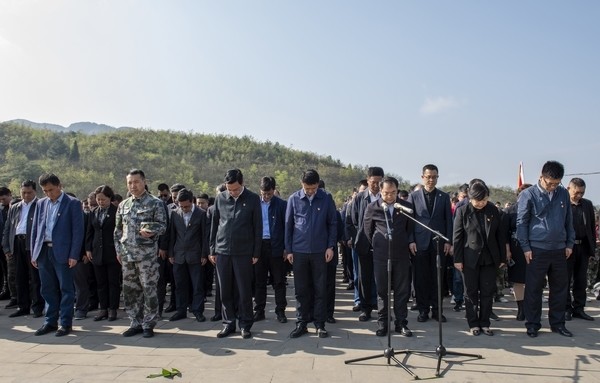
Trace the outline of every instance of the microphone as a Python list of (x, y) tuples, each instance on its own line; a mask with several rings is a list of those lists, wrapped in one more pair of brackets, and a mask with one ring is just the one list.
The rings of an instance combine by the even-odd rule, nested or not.
[(381, 205), (384, 210), (388, 208), (389, 206), (387, 203), (382, 201)]
[(409, 214), (413, 214), (413, 209), (412, 209), (400, 204), (401, 203), (396, 202), (394, 205), (394, 208), (402, 211), (405, 213)]

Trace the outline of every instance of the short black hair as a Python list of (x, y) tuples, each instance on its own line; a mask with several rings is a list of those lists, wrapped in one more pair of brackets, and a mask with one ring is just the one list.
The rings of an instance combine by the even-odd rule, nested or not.
[(547, 161), (542, 168), (542, 176), (552, 179), (562, 179), (564, 175), (564, 166), (560, 162), (556, 161)]
[(238, 182), (240, 185), (243, 184), (243, 174), (240, 169), (235, 168), (237, 169), (232, 169), (228, 170), (223, 181), (227, 184), (232, 184)]
[(11, 190), (6, 187), (0, 187), (0, 196), (5, 196), (10, 195), (12, 194)]
[(486, 184), (481, 182), (474, 182), (469, 188), (468, 195), (470, 200), (481, 201), (483, 200), (487, 197), (489, 197), (489, 190)]
[(361, 186), (367, 187), (368, 186), (368, 182), (367, 179), (361, 179), (358, 183), (359, 188)]
[(319, 180), (319, 186), (317, 186), (321, 189), (325, 189), (325, 181), (322, 179)]
[(302, 177), (301, 182), (308, 185), (314, 185), (319, 183), (320, 177), (317, 171), (313, 169), (309, 169), (305, 171), (304, 170)]
[(222, 183), (216, 187), (216, 191), (220, 193), (221, 192), (225, 191), (226, 189), (226, 184), (224, 183)]
[(178, 192), (186, 188), (183, 184), (177, 183), (170, 187), (170, 192), (173, 193)]
[(133, 168), (135, 169), (131, 169), (127, 175), (130, 176), (138, 175), (143, 179), (145, 180), (145, 174), (141, 169), (137, 169)]
[(367, 171), (367, 177), (371, 177), (375, 176), (384, 177), (384, 170), (380, 167), (369, 167)]
[(197, 199), (204, 199), (208, 200), (209, 198), (208, 194), (204, 193), (202, 193), (196, 196)]
[(160, 191), (166, 191), (164, 190), (168, 191), (170, 190), (168, 185), (165, 183), (160, 183), (157, 188)]
[(123, 199), (122, 195), (115, 193), (112, 199), (113, 201), (117, 201), (119, 202), (123, 201)]
[(403, 189), (398, 191), (398, 195), (402, 198), (407, 198), (409, 195), (408, 191)]
[(61, 183), (59, 177), (52, 173), (43, 173), (39, 178), (38, 183), (42, 186), (44, 186), (48, 184), (51, 184), (55, 186), (59, 186)]
[(34, 190), (36, 190), (36, 182), (32, 180), (26, 180), (21, 183), (21, 188), (27, 187), (31, 187)]
[(276, 186), (276, 182), (274, 178), (274, 177), (269, 176), (265, 176), (261, 178), (260, 186), (259, 187), (261, 191), (266, 191), (275, 190)]
[(428, 164), (422, 167), (422, 173), (425, 173), (426, 170), (435, 171), (439, 173), (438, 167), (436, 165), (432, 164)]
[(387, 177), (385, 177), (379, 184), (380, 188), (383, 188), (383, 185), (386, 184), (392, 184), (396, 186), (397, 189), (399, 184), (399, 183), (397, 179), (393, 177), (389, 176)]
[(102, 186), (97, 187), (94, 192), (96, 194), (103, 194), (111, 200), (115, 199), (115, 194), (113, 190), (109, 186), (105, 185), (100, 185)]
[(578, 187), (586, 187), (586, 184), (584, 180), (580, 178), (576, 177), (574, 178), (572, 178), (569, 183), (574, 185)]
[(177, 196), (177, 201), (181, 202), (184, 201), (188, 201), (193, 202), (194, 198), (194, 197), (193, 193), (189, 190), (185, 188), (184, 188), (180, 190), (179, 189)]

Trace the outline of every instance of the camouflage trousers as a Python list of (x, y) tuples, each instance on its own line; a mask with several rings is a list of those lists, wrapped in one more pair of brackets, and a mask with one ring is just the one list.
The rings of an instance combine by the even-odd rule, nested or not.
[(157, 260), (154, 258), (150, 260), (136, 261), (123, 261), (123, 293), (125, 310), (129, 317), (131, 322), (130, 327), (137, 328), (141, 327), (145, 329), (155, 327), (158, 317), (158, 299), (157, 288), (159, 277), (159, 265)]
[(587, 279), (587, 286), (590, 290), (594, 285), (594, 284), (600, 281), (600, 270), (599, 272), (600, 264), (600, 249), (597, 249), (594, 256), (590, 257), (588, 266)]

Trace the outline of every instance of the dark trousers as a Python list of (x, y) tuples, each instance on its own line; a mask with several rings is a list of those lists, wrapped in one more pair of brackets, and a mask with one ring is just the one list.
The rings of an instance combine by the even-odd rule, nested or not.
[[(407, 325), (407, 313), (408, 315), (407, 304), (410, 293), (410, 280), (411, 278), (410, 263), (408, 259), (405, 260), (393, 260), (391, 265), (392, 269), (391, 288), (393, 292), (393, 309), (396, 325)], [(388, 312), (388, 273), (387, 260), (376, 260), (374, 264), (375, 282), (376, 280), (378, 299), (378, 322), (387, 327), (389, 323)]]
[(253, 276), (252, 259), (250, 255), (246, 256), (217, 255), (217, 271), (220, 287), (222, 306), (223, 323), (235, 327), (236, 316), (239, 321), (239, 327), (248, 330), (252, 327), (253, 321), (252, 298), (252, 280)]
[(204, 275), (203, 281), (204, 285), (204, 291), (205, 295), (211, 292), (212, 291), (215, 272), (215, 268), (213, 264), (210, 262), (206, 262), (206, 264), (202, 266), (202, 271)]
[(373, 267), (373, 256), (372, 249), (365, 254), (358, 254), (359, 276), (359, 299), (362, 311), (369, 312), (375, 308), (376, 308), (376, 290)]
[[(176, 283), (176, 292), (177, 312), (186, 314), (188, 304), (193, 314), (203, 314), (204, 310), (204, 276), (201, 263), (190, 264), (186, 262), (181, 264), (175, 263), (173, 265), (173, 272)], [(191, 292), (191, 300), (190, 297), (190, 290)]]
[(168, 283), (171, 283), (171, 287), (170, 304), (176, 307), (176, 284), (175, 279), (173, 276), (173, 268), (171, 263), (167, 259), (163, 260), (162, 258), (158, 257), (159, 265), (159, 279), (158, 283), (157, 290), (159, 305), (159, 310), (161, 313), (165, 302), (166, 296), (166, 288)]
[(93, 265), (94, 272), (97, 283), (97, 291), (100, 307), (100, 309), (105, 310), (109, 309), (116, 310), (119, 308), (121, 289), (121, 278), (122, 270), (121, 265), (117, 262), (107, 262), (101, 265)]
[(318, 253), (294, 253), (294, 259), (293, 264), (295, 291), (297, 314), (297, 322), (305, 324), (314, 321), (316, 326), (323, 326), (327, 316), (327, 265), (324, 252)]
[(13, 257), (15, 261), (16, 271), (16, 282), (17, 298), (19, 309), (27, 311), (33, 310), (36, 313), (41, 313), (44, 309), (45, 303), (41, 295), (40, 288), (40, 280), (38, 271), (31, 263), (30, 252), (26, 250), (26, 239), (16, 235), (14, 242)]
[(82, 261), (77, 263), (75, 267), (75, 274), (74, 279), (76, 294), (75, 310), (86, 313), (88, 312), (90, 300), (91, 293), (90, 288), (90, 276), (94, 271), (91, 262), (86, 262)]
[(543, 290), (546, 274), (548, 278), (549, 290), (549, 312), (548, 314), (550, 326), (555, 327), (564, 326), (564, 317), (568, 291), (568, 280), (567, 261), (565, 255), (565, 249), (547, 250), (532, 248), (532, 254), (533, 258), (527, 267), (526, 274), (526, 284), (524, 302), (524, 311), (526, 319), (525, 327), (537, 330), (541, 329), (542, 299)]
[(468, 322), (469, 328), (480, 327), (490, 327), (490, 315), (492, 311), (493, 300), (496, 289), (496, 268), (494, 264), (489, 265), (478, 265), (474, 268), (464, 267), (463, 271), (466, 288), (465, 294), (467, 299), (465, 299), (466, 317)]
[(349, 282), (354, 280), (354, 269), (352, 257), (352, 249), (344, 244), (340, 246), (341, 253), (340, 251), (341, 260), (343, 267), (343, 275)]
[(52, 248), (43, 245), (39, 256), (37, 262), (41, 283), (41, 292), (42, 296), (46, 302), (46, 309), (45, 324), (56, 326), (60, 318), (60, 326), (71, 326), (74, 312), (75, 291), (74, 284), (74, 268), (69, 268), (68, 263), (60, 263), (56, 261)]
[(274, 290), (276, 308), (275, 313), (283, 313), (287, 307), (285, 279), (286, 281), (286, 264), (282, 253), (276, 256), (273, 255), (270, 241), (263, 239), (261, 249), (261, 255), (254, 267), (255, 284), (254, 311), (259, 312), (264, 312), (266, 305), (268, 277), (270, 272)]
[[(432, 241), (428, 249), (417, 252), (413, 259), (413, 265), (415, 270), (414, 281), (415, 292), (418, 310), (422, 313), (429, 313), (430, 309), (435, 313), (438, 309), (437, 293), (438, 289), (436, 259), (438, 251), (436, 249), (435, 242)], [(445, 267), (445, 257), (442, 253), (442, 267)]]
[(572, 299), (570, 293), (567, 293), (567, 302), (566, 309), (569, 311), (576, 312), (583, 311), (586, 303), (587, 293), (586, 294), (587, 282), (587, 276), (589, 259), (592, 255), (588, 248), (588, 244), (575, 244), (571, 256), (567, 259), (568, 277), (568, 286), (570, 287), (572, 281)]
[(334, 248), (334, 256), (331, 261), (327, 263), (327, 318), (333, 318), (335, 309), (335, 297), (336, 275), (337, 268), (339, 261), (339, 257), (338, 252), (336, 248)]

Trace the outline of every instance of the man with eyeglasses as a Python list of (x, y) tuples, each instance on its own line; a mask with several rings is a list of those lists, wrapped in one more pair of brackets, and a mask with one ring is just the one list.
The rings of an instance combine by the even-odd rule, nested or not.
[(547, 275), (549, 287), (549, 309), (548, 316), (551, 330), (569, 338), (573, 335), (565, 326), (565, 312), (568, 290), (568, 274), (567, 259), (571, 256), (575, 240), (575, 231), (573, 225), (572, 210), (569, 192), (560, 184), (564, 174), (564, 166), (556, 161), (548, 161), (543, 166), (537, 186), (533, 186), (521, 192), (518, 199), (517, 216), (517, 237), (528, 264), (526, 275), (524, 307), (527, 335), (532, 338), (536, 337), (541, 326), (542, 300), (544, 281)]

